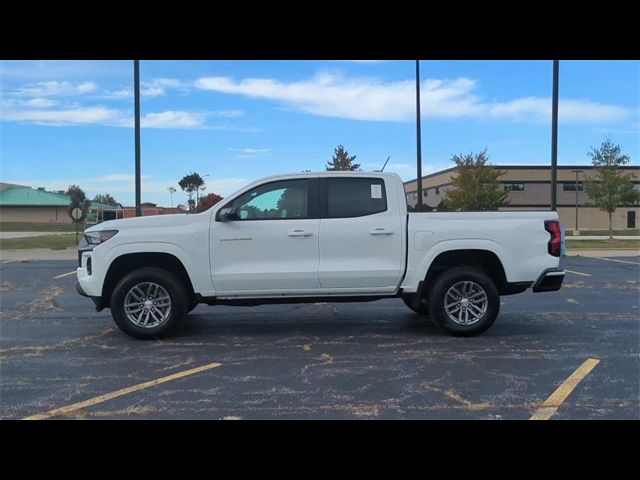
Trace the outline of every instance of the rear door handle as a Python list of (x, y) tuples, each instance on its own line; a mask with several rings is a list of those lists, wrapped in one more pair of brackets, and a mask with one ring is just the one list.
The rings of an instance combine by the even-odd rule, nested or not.
[(389, 229), (383, 228), (376, 228), (374, 229), (369, 231), (370, 236), (371, 235), (393, 235), (394, 231)]
[(312, 231), (300, 230), (302, 229), (299, 229), (288, 232), (288, 236), (293, 237), (307, 237), (312, 235)]

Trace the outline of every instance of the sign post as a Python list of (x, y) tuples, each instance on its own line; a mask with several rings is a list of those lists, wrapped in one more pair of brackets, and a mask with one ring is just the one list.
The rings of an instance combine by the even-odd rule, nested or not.
[(71, 217), (74, 221), (75, 225), (75, 232), (76, 244), (78, 244), (78, 224), (80, 220), (81, 220), (83, 216), (83, 212), (81, 208), (76, 207), (72, 209), (70, 213)]

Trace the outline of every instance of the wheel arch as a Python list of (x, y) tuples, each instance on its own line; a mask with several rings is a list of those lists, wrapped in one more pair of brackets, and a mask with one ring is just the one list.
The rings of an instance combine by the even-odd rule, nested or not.
[(185, 288), (191, 299), (195, 296), (192, 282), (182, 261), (173, 254), (164, 252), (136, 252), (119, 255), (110, 264), (104, 279), (102, 290), (102, 298), (105, 305), (109, 305), (113, 290), (119, 280), (129, 273), (135, 270), (146, 267), (153, 267), (162, 269), (175, 275)]

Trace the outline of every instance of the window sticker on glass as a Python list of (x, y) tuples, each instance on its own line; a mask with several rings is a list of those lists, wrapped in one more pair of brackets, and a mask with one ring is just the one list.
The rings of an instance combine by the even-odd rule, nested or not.
[(371, 198), (374, 199), (381, 199), (382, 197), (382, 189), (380, 184), (371, 184)]

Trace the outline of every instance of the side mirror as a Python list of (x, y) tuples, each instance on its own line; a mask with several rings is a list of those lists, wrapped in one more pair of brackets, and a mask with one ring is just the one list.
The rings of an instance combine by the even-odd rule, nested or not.
[(218, 220), (224, 222), (239, 220), (240, 218), (239, 212), (237, 207), (223, 207), (218, 213)]

